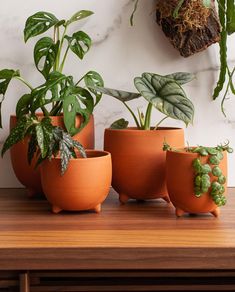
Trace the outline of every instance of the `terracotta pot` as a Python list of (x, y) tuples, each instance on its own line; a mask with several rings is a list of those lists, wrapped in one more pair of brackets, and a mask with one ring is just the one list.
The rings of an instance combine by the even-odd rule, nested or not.
[(40, 169), (41, 171), (41, 178), (43, 190), (48, 200), (52, 205), (52, 210), (55, 214), (63, 210), (74, 211), (93, 210), (97, 213), (101, 211), (101, 204), (105, 199), (109, 192), (111, 184), (112, 169), (111, 162), (111, 156), (108, 152), (92, 150), (86, 151), (88, 158), (82, 158), (72, 159), (70, 162), (67, 170), (62, 177), (60, 173), (60, 158), (53, 158), (52, 161), (47, 160), (43, 162)]
[(135, 128), (130, 128), (123, 130), (105, 129), (104, 145), (104, 149), (110, 152), (112, 156), (113, 173), (112, 186), (119, 194), (119, 199), (121, 203), (127, 202), (130, 198), (140, 200), (163, 198), (168, 202), (169, 200), (166, 187), (165, 174), (165, 164), (166, 154), (162, 149), (164, 140), (175, 147), (184, 147), (184, 133), (183, 129), (173, 128), (160, 128), (157, 130), (138, 130)]
[[(20, 183), (24, 185), (27, 189), (28, 195), (33, 196), (36, 194), (42, 194), (42, 189), (40, 179), (40, 173), (39, 168), (35, 169), (36, 157), (29, 166), (27, 156), (28, 147), (28, 143), (29, 139), (25, 138), (24, 140), (20, 142), (15, 145), (10, 149), (11, 159), (12, 164), (14, 172)], [(94, 149), (94, 120), (93, 115), (88, 124), (81, 132), (73, 137), (80, 142), (85, 148)], [(60, 126), (64, 129), (63, 116), (55, 116), (51, 118), (53, 125)], [(16, 116), (11, 116), (10, 121), (10, 130), (16, 125), (17, 120)], [(81, 124), (81, 119), (78, 115), (77, 121), (77, 125)]]
[[(219, 214), (219, 208), (214, 202), (212, 198), (209, 193), (205, 193), (199, 198), (196, 197), (194, 193), (194, 181), (195, 175), (193, 167), (193, 163), (194, 159), (199, 158), (199, 155), (195, 153), (181, 152), (167, 151), (166, 167), (167, 169), (167, 186), (169, 195), (172, 202), (176, 209), (176, 215), (179, 217), (187, 213), (197, 214), (200, 213), (212, 213), (216, 218)], [(225, 151), (224, 157), (219, 166), (226, 177), (227, 177), (227, 155)], [(208, 157), (201, 157), (202, 164), (208, 162)], [(211, 174), (211, 182), (217, 179)], [(227, 184), (225, 186), (225, 196), (227, 192)]]

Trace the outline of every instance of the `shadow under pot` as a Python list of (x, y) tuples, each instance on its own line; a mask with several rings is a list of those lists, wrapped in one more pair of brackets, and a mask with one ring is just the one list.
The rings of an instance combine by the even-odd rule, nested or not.
[[(21, 141), (16, 144), (10, 149), (10, 153), (12, 165), (15, 174), (20, 183), (26, 187), (27, 191), (29, 197), (39, 194), (43, 194), (40, 177), (40, 172), (39, 167), (35, 169), (35, 165), (37, 160), (35, 156), (29, 166), (28, 161), (27, 155), (29, 138), (27, 137)], [(94, 149), (94, 119), (92, 115), (90, 120), (84, 129), (73, 137), (74, 139), (79, 141), (86, 149)], [(50, 116), (53, 126), (59, 126), (65, 129), (63, 120), (63, 116)], [(16, 116), (10, 116), (10, 129), (14, 128), (17, 122)], [(76, 124), (78, 128), (81, 123), (81, 116), (77, 116)], [(39, 116), (44, 117), (40, 113)]]
[(175, 147), (184, 147), (184, 133), (183, 129), (175, 128), (160, 128), (156, 130), (139, 130), (135, 128), (127, 128), (129, 129), (122, 130), (106, 129), (104, 139), (104, 149), (111, 153), (112, 159), (113, 176), (112, 181), (112, 186), (119, 195), (119, 199), (121, 203), (126, 203), (129, 199), (144, 200), (162, 198), (169, 203), (169, 199), (166, 187), (165, 167), (166, 157), (166, 153), (162, 150), (164, 141)]
[[(166, 165), (167, 171), (167, 186), (170, 199), (176, 209), (176, 216), (179, 217), (183, 216), (186, 213), (195, 214), (206, 213), (210, 213), (218, 218), (220, 210), (218, 206), (215, 202), (212, 195), (212, 187), (209, 187), (207, 192), (199, 194), (201, 195), (196, 194), (196, 177), (197, 175), (194, 168), (194, 163), (195, 159), (199, 159), (201, 165), (209, 164), (208, 163), (209, 156), (200, 156), (199, 154), (178, 150), (180, 151), (167, 151)], [(227, 153), (223, 151), (223, 158), (218, 166), (221, 170), (224, 178), (228, 177), (227, 176)], [(207, 174), (210, 183), (211, 185), (214, 181), (217, 185), (218, 178), (211, 173)], [(226, 196), (227, 192), (227, 184), (225, 178), (222, 185), (222, 188), (224, 192), (223, 196)], [(201, 180), (203, 174), (201, 174), (199, 179)], [(215, 166), (209, 166), (212, 168)]]
[(46, 159), (42, 164), (40, 169), (41, 173), (41, 178), (43, 190), (47, 199), (52, 206), (53, 213), (58, 213), (63, 210), (70, 211), (80, 211), (93, 210), (98, 213), (101, 211), (101, 205), (108, 195), (110, 190), (112, 173), (111, 156), (107, 151), (86, 150), (87, 158), (81, 158), (71, 159), (67, 170), (63, 176), (61, 176), (61, 158), (54, 158), (50, 161)]

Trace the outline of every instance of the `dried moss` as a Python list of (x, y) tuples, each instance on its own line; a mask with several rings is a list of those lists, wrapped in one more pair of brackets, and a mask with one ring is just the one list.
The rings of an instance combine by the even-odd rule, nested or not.
[[(186, 31), (191, 30), (200, 29), (206, 25), (209, 16), (211, 12), (211, 9), (204, 6), (201, 0), (185, 0), (182, 6), (179, 11), (178, 17), (175, 18), (174, 25), (176, 29), (180, 32), (184, 33)], [(173, 13), (178, 3), (178, 0), (157, 0), (157, 9), (160, 14), (160, 18), (164, 19), (169, 17), (173, 17)]]

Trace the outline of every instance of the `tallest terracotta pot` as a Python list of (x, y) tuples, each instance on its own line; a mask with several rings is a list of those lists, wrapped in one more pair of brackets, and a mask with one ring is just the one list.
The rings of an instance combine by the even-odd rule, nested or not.
[(157, 130), (138, 130), (135, 128), (130, 128), (123, 130), (105, 129), (104, 146), (105, 150), (111, 153), (112, 157), (113, 173), (112, 186), (119, 194), (119, 198), (122, 203), (126, 202), (130, 199), (145, 200), (158, 198), (162, 198), (167, 201), (169, 200), (166, 186), (166, 154), (162, 149), (164, 140), (173, 147), (184, 147), (184, 133), (183, 129), (175, 128), (160, 128)]
[[(35, 164), (37, 160), (35, 156), (33, 159), (31, 165), (28, 164), (27, 154), (29, 138), (25, 138), (25, 139), (18, 143), (13, 146), (10, 150), (12, 166), (15, 174), (20, 183), (26, 187), (29, 196), (32, 196), (36, 194), (41, 194), (43, 193), (41, 185), (40, 173), (39, 168), (35, 168)], [(90, 120), (84, 129), (73, 137), (74, 139), (78, 141), (87, 149), (94, 149), (94, 118), (95, 117), (91, 116)], [(65, 128), (63, 120), (63, 116), (52, 116), (51, 119), (53, 126), (59, 126)], [(16, 124), (17, 121), (16, 116), (11, 116), (10, 121), (10, 128), (13, 128)], [(77, 116), (76, 124), (77, 128), (81, 122), (81, 116)], [(43, 116), (40, 113), (39, 116)]]

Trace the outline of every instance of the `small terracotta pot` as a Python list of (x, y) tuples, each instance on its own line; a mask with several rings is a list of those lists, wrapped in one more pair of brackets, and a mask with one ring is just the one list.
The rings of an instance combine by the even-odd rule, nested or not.
[[(36, 158), (33, 159), (31, 165), (28, 164), (27, 154), (29, 138), (25, 138), (24, 140), (11, 147), (10, 152), (11, 156), (11, 160), (14, 172), (20, 183), (24, 185), (27, 189), (28, 195), (33, 196), (37, 194), (43, 194), (42, 190), (40, 178), (40, 173), (39, 168), (35, 168)], [(94, 119), (92, 115), (88, 124), (81, 132), (74, 136), (74, 139), (78, 140), (85, 148), (94, 149)], [(55, 117), (50, 117), (53, 125), (58, 126), (65, 128), (63, 121), (63, 116), (53, 116)], [(10, 130), (16, 125), (17, 121), (16, 116), (11, 116), (10, 121)], [(81, 122), (81, 118), (79, 115), (77, 118), (77, 127)], [(44, 115), (39, 114), (40, 117)]]
[(162, 198), (169, 202), (166, 186), (165, 173), (165, 167), (166, 153), (162, 150), (164, 139), (171, 145), (178, 147), (184, 147), (184, 133), (183, 129), (173, 128), (160, 128), (157, 130), (138, 130), (135, 128), (130, 128), (123, 130), (105, 129), (104, 145), (104, 149), (111, 153), (112, 158), (113, 172), (112, 186), (119, 194), (119, 199), (121, 203), (127, 202), (130, 198), (140, 200), (144, 200)]
[(63, 176), (61, 176), (60, 169), (60, 165), (61, 161), (60, 158), (53, 158), (51, 161), (47, 160), (43, 162), (40, 169), (41, 171), (41, 178), (43, 190), (48, 200), (52, 205), (52, 212), (57, 213), (63, 210), (72, 211), (93, 210), (98, 213), (101, 211), (101, 204), (107, 196), (110, 190), (112, 173), (111, 156), (108, 152), (92, 150), (87, 150), (86, 153), (88, 158), (78, 158), (70, 160), (70, 162), (67, 170)]
[[(186, 213), (196, 214), (201, 213), (212, 213), (216, 218), (219, 214), (219, 208), (214, 202), (212, 198), (209, 193), (205, 193), (199, 198), (196, 197), (194, 193), (194, 181), (195, 175), (193, 167), (193, 163), (194, 159), (199, 158), (199, 154), (195, 153), (183, 152), (167, 151), (166, 166), (167, 172), (167, 186), (170, 199), (176, 209), (176, 215), (179, 217), (183, 216)], [(219, 166), (226, 177), (227, 177), (227, 154), (228, 153), (224, 152), (224, 157)], [(208, 156), (200, 158), (203, 164), (208, 162)], [(211, 182), (217, 179), (210, 173)], [(225, 196), (227, 193), (227, 184), (224, 185), (226, 191), (225, 192)]]

